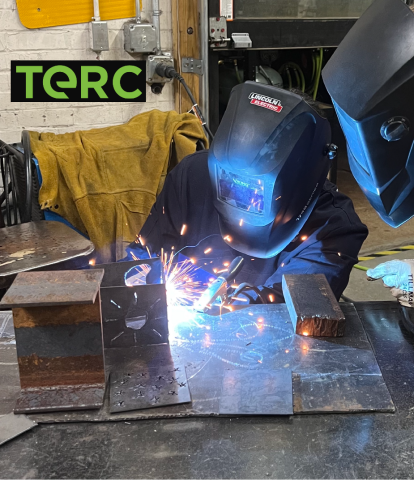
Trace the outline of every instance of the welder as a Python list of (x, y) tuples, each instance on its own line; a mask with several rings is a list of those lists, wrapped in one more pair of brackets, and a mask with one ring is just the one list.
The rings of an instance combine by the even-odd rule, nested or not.
[[(234, 88), (228, 106), (209, 151), (198, 152), (186, 158), (168, 174), (162, 191), (136, 241), (127, 249), (129, 258), (145, 258), (146, 254), (158, 255), (162, 252), (181, 252), (202, 268), (210, 272), (218, 273), (240, 254), (245, 260), (243, 268), (236, 279), (237, 283), (247, 282), (259, 289), (261, 302), (283, 302), (281, 285), (282, 275), (292, 273), (303, 274), (324, 273), (338, 299), (347, 285), (352, 267), (357, 261), (358, 252), (367, 235), (367, 228), (363, 225), (355, 212), (351, 201), (326, 179), (336, 147), (331, 144), (330, 124), (310, 102), (293, 92), (270, 86), (247, 82)], [(259, 301), (255, 294), (252, 301)]]
[[(376, 0), (356, 23), (335, 52), (323, 71), (324, 82), (331, 96), (347, 141), (349, 162), (352, 173), (373, 207), (388, 225), (397, 228), (414, 216), (414, 42), (406, 40), (414, 37), (414, 6), (409, 7), (401, 0)], [(383, 263), (366, 273), (370, 279), (381, 279), (403, 306), (413, 306), (413, 286), (414, 260), (395, 260)]]

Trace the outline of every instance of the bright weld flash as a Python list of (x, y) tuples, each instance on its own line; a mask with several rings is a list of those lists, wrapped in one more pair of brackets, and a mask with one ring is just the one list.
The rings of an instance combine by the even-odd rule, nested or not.
[(89, 265), (94, 266), (96, 262), (96, 260), (92, 259), (89, 261)]
[(268, 297), (269, 297), (270, 302), (274, 302), (274, 296), (271, 294), (270, 293)]
[(226, 235), (224, 238), (225, 241), (227, 241), (231, 243), (232, 239), (229, 235)]
[(239, 226), (241, 227), (243, 224), (243, 219), (240, 219)]
[(229, 266), (229, 262), (223, 262), (223, 266), (228, 267)]
[(180, 235), (184, 235), (187, 228), (186, 224), (183, 224), (182, 227), (180, 234)]
[(143, 238), (142, 238), (140, 234), (138, 237), (138, 239), (142, 246), (145, 246), (145, 242)]
[(195, 262), (197, 261), (193, 258), (190, 258), (190, 262), (193, 264), (197, 263)]
[(309, 237), (305, 236), (302, 236), (301, 239), (303, 241), (304, 241)]
[(204, 254), (207, 254), (211, 252), (212, 250), (212, 248), (207, 248), (204, 252)]

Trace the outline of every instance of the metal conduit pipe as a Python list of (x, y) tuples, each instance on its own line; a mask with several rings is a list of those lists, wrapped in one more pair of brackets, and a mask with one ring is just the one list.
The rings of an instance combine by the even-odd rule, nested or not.
[(136, 23), (138, 23), (138, 24), (142, 23), (141, 14), (141, 10), (140, 1), (142, 0), (135, 0), (136, 14)]
[(160, 11), (159, 6), (159, 0), (152, 0), (153, 14), (153, 24), (156, 30), (157, 35), (156, 54), (156, 55), (160, 55), (162, 51), (161, 50), (161, 41), (160, 20), (160, 16), (162, 12)]
[(209, 27), (208, 4), (208, 0), (201, 0), (200, 5), (200, 36), (201, 58), (203, 61), (203, 74), (200, 79), (201, 83), (200, 96), (200, 105), (207, 123), (209, 123), (209, 73)]
[(99, 0), (93, 0), (94, 17), (93, 18), (94, 21), (99, 22), (100, 20), (100, 13)]

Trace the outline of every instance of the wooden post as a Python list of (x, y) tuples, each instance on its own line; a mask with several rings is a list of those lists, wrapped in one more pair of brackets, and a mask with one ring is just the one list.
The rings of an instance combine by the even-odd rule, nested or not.
[[(197, 74), (181, 72), (181, 59), (187, 57), (200, 59), (199, 27), (198, 0), (172, 0), (172, 19), (173, 41), (173, 55), (175, 62), (175, 70), (182, 75), (198, 103), (200, 98), (200, 79)], [(191, 109), (192, 104), (187, 94), (179, 82), (175, 81), (175, 108), (178, 113), (185, 113)]]

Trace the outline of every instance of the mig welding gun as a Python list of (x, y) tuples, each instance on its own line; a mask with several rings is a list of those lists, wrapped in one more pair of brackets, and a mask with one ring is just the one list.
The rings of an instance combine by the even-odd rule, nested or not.
[(232, 287), (231, 283), (244, 266), (244, 257), (238, 256), (231, 263), (227, 271), (219, 276), (203, 293), (198, 301), (193, 308), (199, 312), (206, 313), (215, 301), (220, 298), (221, 300), (221, 306), (226, 306), (231, 305), (234, 301), (238, 299), (238, 295), (244, 294), (244, 295), (248, 296), (246, 292), (250, 290), (255, 292), (262, 303), (265, 303), (258, 289), (252, 285), (244, 282), (236, 287)]

